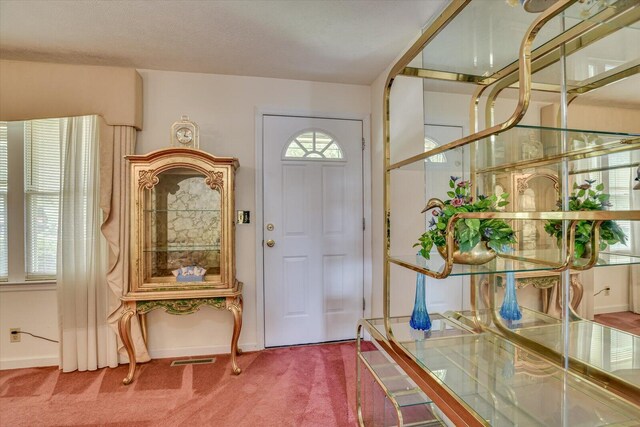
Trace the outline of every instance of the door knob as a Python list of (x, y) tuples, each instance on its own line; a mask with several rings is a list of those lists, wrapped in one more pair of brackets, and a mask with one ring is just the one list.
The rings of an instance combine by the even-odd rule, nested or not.
[(266, 245), (269, 247), (273, 247), (275, 245), (275, 241), (270, 239), (268, 241), (267, 239)]

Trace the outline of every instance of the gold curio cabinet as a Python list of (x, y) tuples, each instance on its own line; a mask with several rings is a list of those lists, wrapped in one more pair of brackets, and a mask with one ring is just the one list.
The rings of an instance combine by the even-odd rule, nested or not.
[[(382, 295), (382, 317), (360, 321), (357, 336), (357, 411), (360, 425), (551, 426), (631, 426), (640, 424), (640, 328), (622, 319), (637, 319), (630, 312), (609, 321), (597, 314), (640, 308), (640, 0), (451, 0), (389, 72), (382, 94), (383, 160), (383, 210), (379, 216), (383, 242)], [(474, 235), (485, 241), (512, 229), (514, 239), (497, 244), (492, 255), (478, 244), (466, 260), (455, 252)], [(426, 230), (441, 230), (423, 256), (414, 245)], [(509, 202), (480, 210), (475, 203), (493, 195)]]
[(237, 342), (240, 333), (242, 314), (242, 284), (236, 278), (235, 270), (234, 175), (239, 165), (237, 159), (216, 157), (198, 149), (177, 147), (158, 150), (145, 155), (127, 155), (131, 173), (131, 236), (130, 285), (128, 291), (122, 298), (126, 308), (120, 321), (120, 333), (132, 363), (124, 384), (131, 382), (135, 371), (135, 359), (131, 338), (131, 316), (137, 316), (140, 322), (143, 339), (147, 340), (146, 313), (158, 308), (175, 315), (191, 314), (204, 305), (229, 310), (235, 318), (231, 346), (233, 372), (237, 374), (241, 371), (236, 362)]

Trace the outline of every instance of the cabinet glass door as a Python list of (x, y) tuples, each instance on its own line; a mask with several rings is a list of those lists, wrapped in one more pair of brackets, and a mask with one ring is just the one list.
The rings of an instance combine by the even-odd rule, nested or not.
[(145, 193), (145, 233), (144, 250), (146, 259), (144, 277), (144, 283), (155, 282), (183, 282), (193, 284), (200, 282), (219, 282), (221, 273), (221, 194), (217, 189), (213, 190), (205, 181), (205, 176), (198, 172), (187, 168), (172, 168), (157, 175), (158, 183)]

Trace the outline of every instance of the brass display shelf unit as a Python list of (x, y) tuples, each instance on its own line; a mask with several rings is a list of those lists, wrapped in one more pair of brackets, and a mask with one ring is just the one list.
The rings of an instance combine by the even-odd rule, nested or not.
[[(579, 1), (559, 0), (539, 14), (526, 13), (519, 5), (511, 6), (502, 1), (454, 0), (435, 18), (412, 47), (393, 66), (385, 83), (383, 107), (384, 181), (383, 191), (384, 219), (383, 318), (362, 320), (358, 326), (357, 405), (359, 425), (542, 425), (605, 425), (634, 426), (640, 419), (640, 336), (595, 323), (581, 316), (570, 295), (576, 292), (576, 276), (591, 269), (640, 264), (640, 253), (600, 250), (599, 226), (609, 220), (633, 225), (640, 221), (640, 211), (614, 204), (610, 210), (570, 212), (567, 208), (573, 185), (588, 174), (634, 170), (640, 166), (640, 134), (567, 128), (567, 107), (581, 96), (640, 73), (640, 60), (623, 56), (611, 66), (590, 69), (589, 74), (571, 71), (603, 48), (605, 42), (623, 46), (630, 40), (640, 40), (640, 0)], [(444, 257), (433, 254), (430, 260), (417, 256), (406, 240), (410, 220), (422, 224), (415, 236), (415, 242), (427, 221), (419, 212), (406, 212), (406, 196), (430, 198), (429, 169), (437, 155), (452, 155), (462, 149), (470, 161), (460, 168), (461, 175), (471, 177), (473, 196), (506, 186), (511, 189), (512, 207), (496, 212), (471, 212), (455, 214), (448, 223)], [(392, 136), (392, 88), (398, 78), (417, 78), (449, 85), (476, 85), (469, 106), (471, 133), (437, 146), (406, 151)], [(427, 332), (411, 329), (408, 317), (392, 317), (392, 299), (398, 292), (412, 292), (415, 273), (441, 280), (456, 277), (468, 281), (469, 302), (440, 313), (432, 313), (432, 329)], [(535, 236), (531, 241), (521, 237), (511, 251), (500, 252), (494, 260), (480, 265), (454, 264), (454, 230), (458, 220), (499, 218), (510, 223), (520, 236)], [(548, 272), (559, 284), (551, 291), (559, 293), (559, 314), (549, 311), (549, 300), (521, 304), (522, 319), (503, 320), (497, 304), (504, 285), (499, 282), (509, 275), (545, 276)], [(534, 91), (556, 93), (560, 103), (559, 127), (522, 125)], [(523, 208), (518, 197), (524, 198), (528, 180), (538, 177), (550, 178), (546, 188), (553, 206), (542, 208)], [(506, 89), (517, 90), (517, 104), (505, 121), (495, 124), (495, 104)], [(583, 221), (592, 221), (591, 252), (585, 259), (574, 256), (576, 236)], [(549, 244), (539, 233), (547, 221), (562, 221), (567, 230), (562, 245)], [(386, 397), (382, 405), (368, 404), (364, 372)], [(423, 419), (412, 419), (405, 407), (426, 407)], [(412, 405), (403, 405), (405, 395), (411, 396)], [(408, 180), (418, 181), (414, 190), (408, 188)], [(414, 66), (418, 56), (424, 61), (421, 67)], [(556, 200), (561, 199), (561, 211), (555, 207)]]

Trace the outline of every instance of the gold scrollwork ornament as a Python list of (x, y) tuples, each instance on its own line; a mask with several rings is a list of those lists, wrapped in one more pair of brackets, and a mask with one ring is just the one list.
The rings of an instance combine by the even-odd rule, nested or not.
[(206, 173), (205, 184), (214, 190), (218, 190), (222, 191), (224, 183), (224, 173), (219, 171), (209, 171)]
[(151, 189), (159, 182), (159, 178), (155, 174), (155, 169), (150, 169), (148, 170), (143, 170), (139, 171), (138, 184), (140, 188)]

